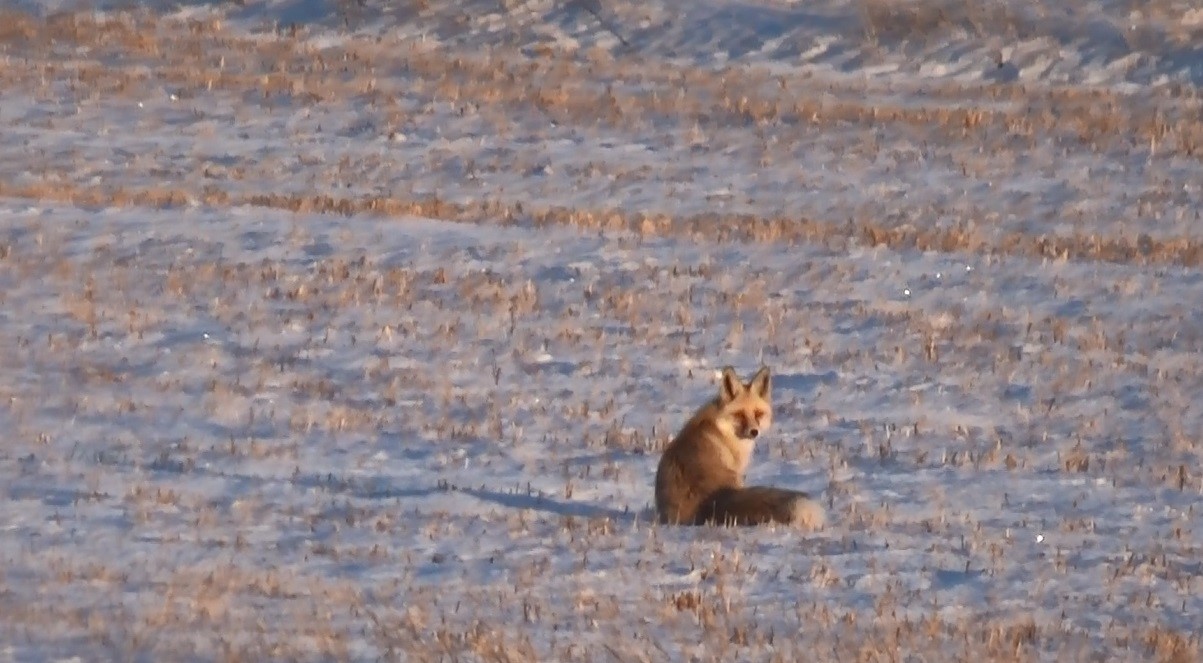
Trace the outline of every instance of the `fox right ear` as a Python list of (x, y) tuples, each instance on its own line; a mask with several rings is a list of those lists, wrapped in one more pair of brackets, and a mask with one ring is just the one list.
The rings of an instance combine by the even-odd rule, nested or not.
[(726, 403), (732, 401), (745, 391), (745, 386), (736, 373), (733, 367), (727, 366), (723, 368), (720, 383), (720, 401)]
[(766, 400), (771, 399), (771, 382), (770, 369), (766, 366), (762, 366), (748, 385), (748, 389), (754, 394)]

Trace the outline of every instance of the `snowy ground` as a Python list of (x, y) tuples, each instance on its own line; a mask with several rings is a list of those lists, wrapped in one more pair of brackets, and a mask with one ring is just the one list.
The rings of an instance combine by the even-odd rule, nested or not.
[[(0, 377), (0, 496), (0, 659), (713, 660), (1196, 660), (1203, 612), (1203, 538), (1196, 506), (1203, 491), (1203, 311), (1201, 59), (1203, 16), (1183, 2), (961, 3), (849, 0), (802, 3), (692, 2), (190, 2), (145, 6), (20, 0), (0, 23)], [(758, 447), (749, 479), (816, 491), (831, 510), (826, 530), (671, 528), (650, 523), (651, 478), (666, 439), (714, 389), (715, 369), (730, 363), (746, 374), (764, 362), (774, 368), (775, 428)]]

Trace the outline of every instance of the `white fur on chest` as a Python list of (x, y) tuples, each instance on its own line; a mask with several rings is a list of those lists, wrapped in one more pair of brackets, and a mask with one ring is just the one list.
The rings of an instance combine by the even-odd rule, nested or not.
[(715, 441), (721, 449), (725, 464), (742, 478), (750, 462), (754, 444), (753, 440), (739, 438), (729, 420), (721, 419), (716, 424), (718, 435)]
[(736, 472), (742, 480), (750, 461), (754, 446), (754, 441), (749, 439), (742, 439), (732, 436), (723, 436), (715, 441), (720, 449), (725, 465)]
[(750, 439), (737, 439), (734, 441), (736, 466), (735, 468), (741, 477), (744, 475), (750, 462), (754, 447), (754, 441)]

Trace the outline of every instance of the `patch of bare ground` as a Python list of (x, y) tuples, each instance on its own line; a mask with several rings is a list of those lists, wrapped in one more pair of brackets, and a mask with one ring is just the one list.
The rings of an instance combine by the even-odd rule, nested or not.
[[(858, 0), (865, 39), (872, 41), (889, 38), (923, 42), (935, 42), (959, 33), (971, 35), (980, 39), (1002, 36), (1012, 39), (1030, 39), (1048, 35), (1050, 18), (1070, 16), (1064, 3), (1045, 0), (1022, 0), (1007, 2), (984, 0), (955, 1), (947, 0)], [(1160, 0), (1151, 2), (1127, 2), (1126, 18), (1112, 26), (1131, 44), (1139, 46), (1167, 40), (1171, 43), (1182, 45), (1196, 44), (1203, 35), (1203, 25), (1183, 20), (1194, 9), (1189, 3), (1178, 0)]]

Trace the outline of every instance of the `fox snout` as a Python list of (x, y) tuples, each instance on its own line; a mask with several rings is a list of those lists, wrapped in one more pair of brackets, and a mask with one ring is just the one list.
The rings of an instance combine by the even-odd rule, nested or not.
[(738, 438), (751, 440), (757, 438), (760, 432), (760, 426), (759, 421), (755, 418), (743, 415), (735, 415), (735, 433)]

